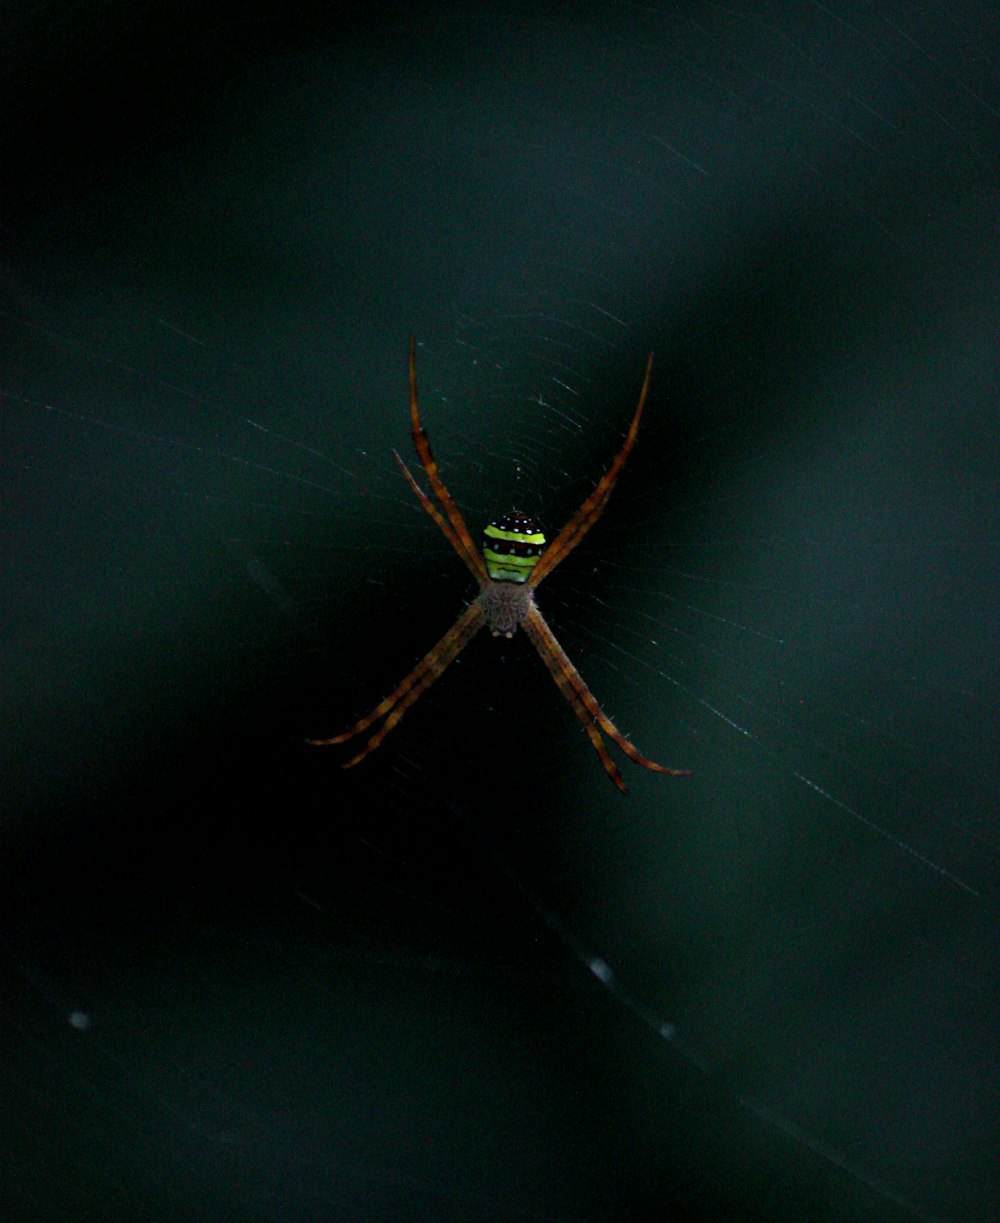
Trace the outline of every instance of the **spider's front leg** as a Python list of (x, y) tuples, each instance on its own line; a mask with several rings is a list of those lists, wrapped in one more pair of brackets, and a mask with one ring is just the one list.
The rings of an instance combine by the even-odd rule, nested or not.
[(468, 606), (445, 635), (423, 658), (383, 701), (346, 731), (327, 739), (307, 739), (310, 744), (323, 746), (342, 743), (363, 732), (383, 718), (384, 722), (359, 753), (344, 763), (342, 767), (348, 768), (357, 764), (378, 747), (391, 729), (396, 725), (406, 712), (457, 657), (484, 624), (483, 614), (478, 600)]
[(622, 793), (627, 793), (627, 787), (598, 729), (603, 730), (630, 759), (648, 770), (671, 776), (692, 776), (691, 770), (667, 768), (642, 755), (604, 712), (560, 644), (533, 600), (522, 626), (555, 680), (560, 690), (569, 702), (583, 725), (608, 774)]

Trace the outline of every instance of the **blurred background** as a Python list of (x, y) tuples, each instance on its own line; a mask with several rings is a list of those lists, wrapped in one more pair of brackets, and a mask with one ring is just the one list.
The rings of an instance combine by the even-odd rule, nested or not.
[[(999, 26), (987, 4), (398, 4), (359, 17), (332, 9), (149, 3), (29, 6), (5, 15), (0, 200), (0, 453), (4, 605), (0, 945), (6, 1217), (21, 1219), (995, 1219), (1000, 1085), (997, 598)], [(478, 638), (363, 766), (342, 772), (345, 751), (304, 744), (343, 729), (389, 692), (475, 595), (465, 569), (406, 488), (391, 451), (410, 457), (405, 350), (415, 332), (423, 414), (443, 472), (475, 535), (495, 513), (522, 508), (555, 535), (621, 446), (651, 349), (655, 372), (638, 445), (602, 521), (538, 594), (544, 613), (598, 699), (644, 752), (695, 777), (669, 780), (621, 762), (631, 794), (619, 795), (529, 643)]]

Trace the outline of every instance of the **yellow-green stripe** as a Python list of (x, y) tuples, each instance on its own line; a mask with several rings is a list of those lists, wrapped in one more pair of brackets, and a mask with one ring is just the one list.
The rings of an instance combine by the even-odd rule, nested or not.
[(533, 520), (520, 512), (514, 511), (491, 522), (484, 530), (483, 554), (489, 577), (495, 581), (525, 582), (538, 561), (546, 541), (544, 535)]

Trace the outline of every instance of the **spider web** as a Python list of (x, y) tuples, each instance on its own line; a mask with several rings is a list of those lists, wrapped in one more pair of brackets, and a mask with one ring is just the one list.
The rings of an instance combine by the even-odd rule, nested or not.
[[(378, 32), (292, 29), (269, 17), (232, 58), (213, 26), (199, 55), (213, 68), (210, 99), (191, 80), (151, 89), (154, 140), (79, 118), (97, 166), (62, 155), (8, 191), (1, 426), (9, 612), (4, 689), (8, 791), (2, 921), (17, 1125), (11, 1209), (77, 1218), (84, 1209), (157, 1217), (257, 1217), (280, 1202), (359, 1217), (662, 1217), (663, 1207), (755, 1217), (987, 1219), (996, 1199), (997, 727), (996, 333), (997, 24), (983, 6), (811, 6), (496, 9), (398, 16)], [(654, 380), (636, 451), (594, 533), (539, 589), (543, 611), (599, 701), (646, 754), (696, 777), (670, 781), (624, 764), (631, 795), (621, 799), (527, 643), (476, 640), (363, 768), (341, 775), (335, 750), (307, 751), (304, 736), (336, 732), (375, 703), (446, 629), (472, 592), (464, 568), (410, 496), (390, 452), (408, 453), (405, 357), (416, 330), (423, 416), (444, 475), (473, 530), (514, 505), (556, 533), (621, 445), (651, 348)], [(118, 51), (95, 33), (97, 66), (118, 65)], [(47, 66), (67, 98), (66, 56)]]

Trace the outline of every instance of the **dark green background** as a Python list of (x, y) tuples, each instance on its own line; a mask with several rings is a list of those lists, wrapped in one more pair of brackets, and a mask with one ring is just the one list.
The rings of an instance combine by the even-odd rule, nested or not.
[[(2, 136), (3, 816), (0, 829), (4, 1210), (15, 1219), (991, 1219), (998, 1193), (997, 510), (998, 32), (986, 6), (404, 5), (370, 15), (150, 5), (33, 6), (4, 19)], [(596, 692), (650, 755), (697, 773), (671, 782), (627, 767), (631, 796), (619, 798), (539, 663), (518, 647), (479, 641), (364, 768), (346, 774), (302, 738), (337, 729), (380, 696), (445, 629), (470, 593), (460, 565), (411, 505), (390, 453), (406, 446), (404, 351), (417, 331), (426, 422), (474, 528), (512, 499), (557, 529), (615, 451), (651, 347), (657, 370), (639, 446), (603, 523), (542, 591), (544, 609)]]

